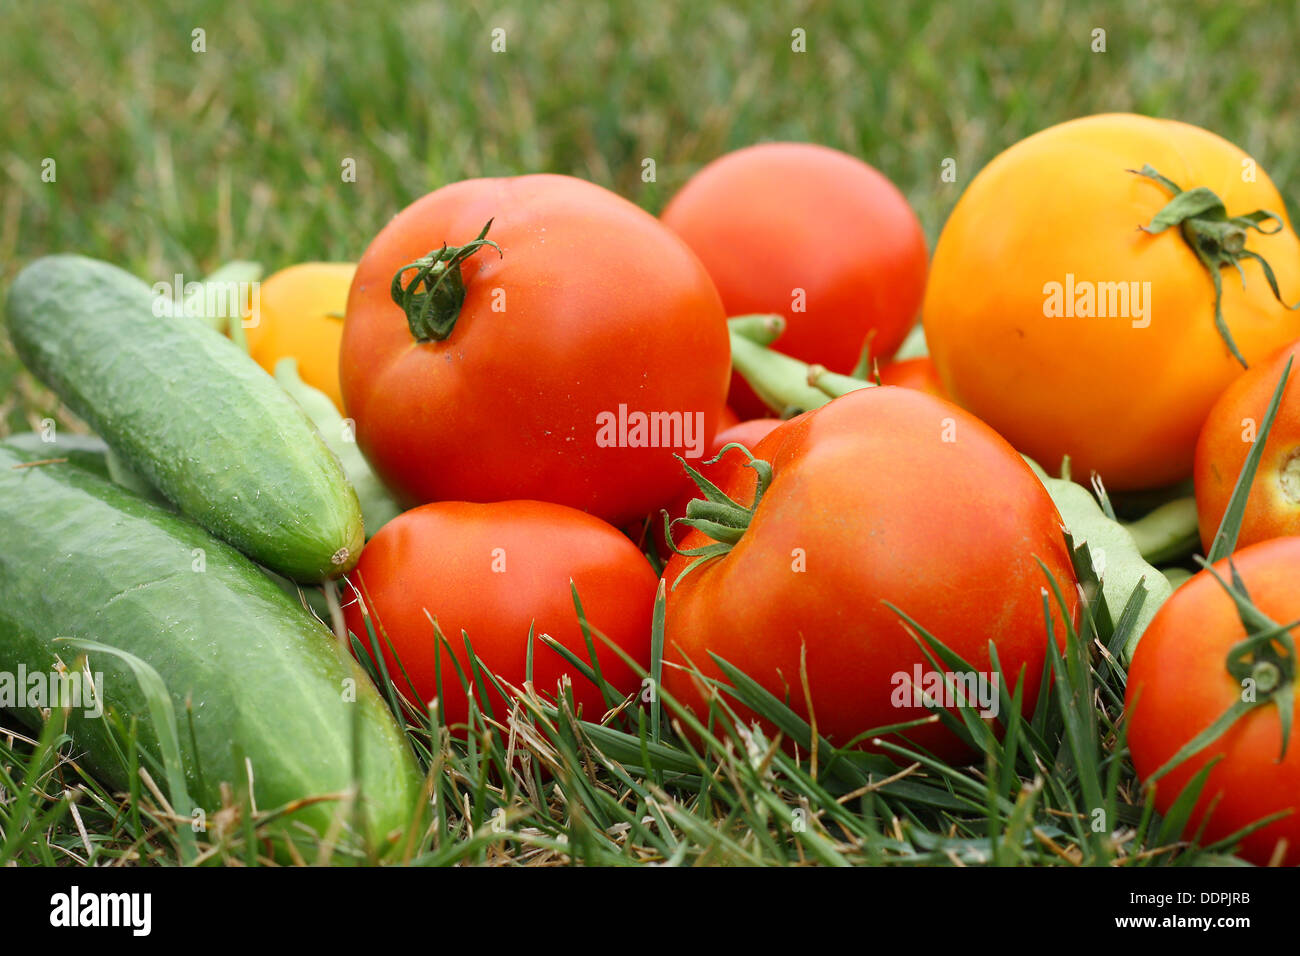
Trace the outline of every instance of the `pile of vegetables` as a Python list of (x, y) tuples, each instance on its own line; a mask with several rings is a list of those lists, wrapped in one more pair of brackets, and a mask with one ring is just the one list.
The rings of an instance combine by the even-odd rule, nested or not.
[[(1300, 863), (1300, 757), (1291, 745), (1300, 569), (1300, 395), (1287, 386), (1300, 340), (1300, 245), (1269, 179), (1236, 147), (1195, 126), (1112, 114), (1054, 126), (1008, 149), (970, 183), (928, 261), (921, 225), (897, 188), (863, 161), (817, 145), (768, 143), (723, 156), (692, 177), (657, 218), (595, 184), (556, 174), (454, 182), (418, 200), (383, 226), (357, 263), (299, 263), (268, 277), (232, 315), (193, 314), (113, 265), (67, 254), (27, 264), (6, 297), (7, 330), (21, 359), (95, 434), (17, 434), (0, 443), (0, 672), (101, 673), (99, 713), (16, 704), (15, 714), (36, 729), (58, 721), (96, 774), (123, 791), (141, 768), (163, 775), (177, 817), (273, 809), (260, 834), (270, 855), (293, 861), (344, 835), (367, 860), (400, 855), (418, 840), (439, 764), (417, 738), (429, 726), (472, 749), (483, 720), (518, 733), (525, 700), (598, 731), (617, 715), (652, 728), (623, 765), (662, 776), (661, 707), (684, 749), (720, 722), (817, 766), (819, 746), (877, 761), (911, 752), (960, 766), (1038, 711), (1072, 654), (1127, 675), (1123, 732), (1153, 807), (1192, 840), (1229, 843), (1253, 863)], [(237, 262), (208, 281), (261, 274)]]

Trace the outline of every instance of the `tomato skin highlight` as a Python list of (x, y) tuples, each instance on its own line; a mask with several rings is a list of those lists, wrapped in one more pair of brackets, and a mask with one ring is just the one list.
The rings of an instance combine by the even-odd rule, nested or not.
[(298, 372), (305, 383), (325, 393), (342, 413), (344, 407), (339, 380), (339, 353), (343, 330), (343, 316), (356, 267), (353, 263), (309, 262), (286, 267), (260, 282), (258, 294), (258, 322), (244, 330), (249, 355), (269, 373), (274, 374), (276, 364), (281, 358), (292, 357), (298, 359)]
[[(893, 707), (894, 675), (930, 666), (899, 618), (883, 602), (891, 601), (982, 672), (989, 671), (988, 640), (994, 639), (1010, 682), (1025, 668), (1026, 702), (1034, 700), (1042, 673), (1047, 637), (1040, 591), (1048, 584), (1034, 556), (1041, 559), (1059, 584), (1072, 617), (1077, 613), (1076, 583), (1059, 516), (1045, 489), (1013, 449), (986, 425), (951, 404), (906, 388), (870, 388), (854, 391), (775, 430), (756, 447), (755, 456), (771, 463), (775, 476), (743, 537), (728, 554), (681, 575), (690, 558), (676, 554), (667, 565), (665, 660), (682, 665), (688, 658), (708, 676), (721, 677), (709, 650), (734, 664), (807, 718), (800, 678), (801, 643), (807, 644), (807, 669), (818, 730), (839, 746), (867, 730), (929, 715), (925, 707)], [(951, 760), (968, 755), (962, 744), (937, 722), (909, 730), (910, 740)], [(666, 665), (664, 689), (702, 714), (709, 708), (688, 671)], [(723, 487), (735, 500), (751, 502), (757, 481), (753, 468), (741, 468)], [(678, 544), (684, 549), (710, 543), (702, 532), (692, 529)], [(1057, 639), (1065, 634), (1052, 599)], [(943, 441), (944, 429), (955, 429), (958, 441)]]
[[(904, 340), (921, 304), (927, 267), (926, 241), (918, 219), (899, 190), (877, 170), (850, 155), (822, 146), (803, 143), (767, 143), (740, 149), (715, 160), (693, 176), (662, 211), (662, 221), (683, 237), (700, 257), (718, 287), (728, 316), (772, 312), (786, 317), (787, 329), (772, 346), (776, 351), (847, 374), (857, 362), (867, 335), (873, 332), (872, 354), (886, 360)], [(733, 377), (729, 403), (743, 419), (764, 416), (770, 411), (739, 376)], [(803, 290), (803, 303), (795, 303), (796, 290)]]
[[(530, 625), (534, 632), (534, 687), (553, 699), (560, 674), (571, 674), (575, 704), (582, 705), (586, 719), (598, 720), (606, 707), (599, 689), (538, 638), (546, 633), (587, 662), (590, 658), (569, 590), (572, 581), (593, 631), (593, 641), (604, 678), (626, 695), (639, 685), (639, 676), (595, 634), (601, 632), (648, 669), (650, 621), (658, 579), (639, 549), (614, 528), (585, 513), (549, 502), (514, 501), (491, 503), (439, 502), (418, 507), (389, 522), (366, 544), (357, 567), (350, 573), (344, 612), (347, 625), (373, 655), (357, 595), (366, 600), (391, 679), (400, 692), (428, 703), (437, 695), (435, 632), (425, 613), (437, 621), (465, 674), (470, 674), (462, 629), (487, 668), (519, 688), (525, 680)], [(441, 650), (442, 709), (449, 723), (465, 723), (469, 705), (446, 647)], [(385, 634), (401, 659), (401, 668), (385, 640)], [(502, 702), (491, 690), (493, 708)]]
[[(929, 349), (952, 400), (973, 412), (1051, 473), (1070, 454), (1075, 475), (1098, 473), (1112, 490), (1150, 489), (1174, 484), (1190, 476), (1199, 429), (1216, 397), (1242, 370), (1215, 327), (1213, 280), (1176, 227), (1155, 235), (1140, 231), (1171, 201), (1171, 192), (1132, 172), (1149, 164), (1185, 190), (1204, 186), (1218, 194), (1234, 217), (1262, 208), (1287, 219), (1283, 201), (1263, 170), (1249, 183), (1241, 174), (1248, 155), (1224, 139), (1189, 124), (1125, 114), (1105, 114), (1066, 122), (1028, 137), (997, 156), (976, 176), (949, 217), (935, 249), (922, 317)], [(1247, 363), (1254, 364), (1300, 336), (1300, 316), (1276, 302), (1258, 262), (1242, 260), (1245, 288), (1233, 269), (1222, 269), (1222, 314)], [(1130, 300), (1128, 316), (1048, 315), (1049, 285), (1077, 281), (1096, 293), (1102, 283), (1118, 283), (1146, 300), (1145, 318)], [(1288, 224), (1274, 235), (1250, 231), (1245, 246), (1269, 260), (1287, 303), (1300, 298), (1300, 242)], [(1115, 313), (1124, 311), (1117, 287)]]
[[(438, 500), (548, 500), (576, 507), (618, 524), (643, 516), (672, 496), (680, 472), (671, 447), (637, 447), (632, 432), (611, 444), (601, 434), (601, 415), (679, 413), (691, 423), (697, 454), (705, 449), (723, 409), (729, 365), (729, 340), (719, 297), (702, 265), (686, 245), (645, 211), (597, 186), (564, 176), (537, 175), (505, 179), (470, 180), (446, 186), (410, 205), (380, 232), (362, 258), (349, 296), (340, 367), (344, 401), (357, 426), (357, 440), (378, 474), (407, 504)], [(490, 238), (502, 249), (482, 248), (460, 265), (467, 295), (448, 338), (417, 344), (389, 289), (397, 270), (447, 243), (461, 246), (476, 237), (491, 218)]]
[[(1224, 665), (1230, 648), (1246, 636), (1232, 600), (1208, 572), (1203, 571), (1179, 587), (1159, 611), (1138, 643), (1128, 675), (1126, 696), (1128, 744), (1135, 769), (1143, 782), (1240, 699), (1243, 690)], [(1281, 752), (1281, 725), (1274, 705), (1262, 706), (1243, 716), (1219, 739), (1160, 778), (1155, 785), (1155, 807), (1166, 814), (1185, 784), (1215, 755), (1223, 757), (1210, 773), (1184, 835), (1190, 837), (1199, 828), (1212, 801), (1218, 799), (1200, 842), (1213, 843), (1266, 816), (1289, 807), (1293, 814), (1245, 837), (1239, 853), (1260, 866), (1269, 862), (1280, 838), (1289, 841), (1284, 864), (1300, 865), (1300, 748), (1293, 733), (1285, 758), (1276, 763)], [(1300, 618), (1300, 590), (1295, 586), (1300, 563), (1300, 537), (1283, 537), (1258, 543), (1235, 553), (1232, 559), (1252, 600), (1265, 615), (1283, 625)], [(1227, 581), (1231, 578), (1226, 559), (1214, 567)]]
[(1276, 413), (1251, 489), (1236, 544), (1237, 549), (1275, 537), (1300, 534), (1300, 384), (1300, 341), (1240, 375), (1215, 402), (1202, 428), (1197, 445), (1195, 463), (1195, 488), (1202, 545), (1208, 551), (1225, 513), (1239, 475), (1263, 421), (1269, 403), (1289, 359), (1293, 360), (1291, 376)]

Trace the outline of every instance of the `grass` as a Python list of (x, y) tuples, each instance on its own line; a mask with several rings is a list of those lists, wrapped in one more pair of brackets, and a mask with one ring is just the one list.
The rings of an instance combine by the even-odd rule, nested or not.
[[(0, 286), (45, 252), (73, 251), (110, 260), (153, 280), (208, 271), (231, 258), (260, 260), (270, 269), (309, 259), (354, 259), (390, 215), (429, 189), (468, 176), (550, 171), (589, 177), (656, 212), (695, 169), (723, 151), (763, 139), (815, 140), (862, 156), (896, 181), (917, 209), (932, 244), (965, 183), (998, 151), (1044, 126), (1091, 112), (1128, 110), (1183, 119), (1212, 129), (1254, 154), (1282, 190), (1294, 219), (1300, 170), (1292, 58), (1300, 17), (1296, 4), (987, 2), (960, 5), (775, 2), (752, 20), (731, 5), (684, 3), (230, 5), (211, 1), (124, 13), (121, 4), (92, 0), (62, 6), (1, 0), (0, 63)], [(1122, 747), (1123, 668), (1105, 652), (1114, 635), (1085, 618), (1083, 632), (1052, 665), (1057, 682), (1001, 742), (958, 720), (980, 760), (954, 768), (904, 746), (892, 763), (819, 745), (782, 702), (761, 698), (736, 674), (734, 694), (784, 728), (783, 741), (757, 737), (729, 714), (739, 702), (719, 688), (715, 728), (686, 743), (673, 730), (685, 718), (668, 699), (580, 716), (527, 694), (510, 715), (481, 709), (458, 741), (432, 716), (394, 700), (429, 771), (435, 811), (418, 829), (406, 855), (414, 863), (985, 863), (1142, 865), (1225, 861), (1224, 848), (1192, 849), (1177, 842), (1178, 822), (1151, 816)], [(257, 825), (234, 801), (217, 816), (233, 822), (186, 848), (168, 811), (167, 788), (146, 773), (132, 795), (111, 794), (80, 768), (56, 718), (34, 739), (0, 713), (0, 863), (97, 864), (174, 863), (194, 852), (200, 861), (258, 862)], [(0, 338), (0, 434), (32, 428), (47, 416), (81, 427), (18, 363)], [(318, 849), (333, 858), (356, 851), (344, 839)], [(807, 54), (791, 52), (793, 29), (806, 30)], [(944, 159), (957, 161), (957, 182), (939, 179)], [(1106, 53), (1091, 50), (1095, 28), (1106, 30)], [(505, 29), (506, 52), (490, 49), (495, 28)], [(194, 29), (205, 30), (206, 53), (192, 51)], [(45, 159), (55, 160), (57, 181), (41, 181)], [(1102, 834), (1090, 826), (1098, 808), (1109, 818)], [(355, 160), (356, 182), (342, 181), (344, 161)], [(655, 160), (655, 182), (641, 179), (646, 158)]]
[[(711, 690), (712, 709), (702, 723), (663, 691), (652, 701), (610, 693), (612, 708), (599, 718), (574, 712), (569, 688), (552, 698), (531, 687), (507, 688), (480, 666), (451, 675), (471, 697), (468, 724), (449, 728), (436, 712), (403, 697), (401, 676), (381, 681), (425, 769), (427, 802), (387, 857), (409, 865), (633, 865), (650, 863), (730, 865), (1104, 865), (1121, 866), (1233, 864), (1229, 841), (1197, 848), (1178, 839), (1195, 796), (1164, 819), (1156, 815), (1125, 757), (1123, 735), (1124, 670), (1106, 648), (1123, 647), (1134, 614), (1110, 615), (1089, 604), (1077, 629), (1067, 621), (1065, 649), (1050, 654), (1036, 700), (1025, 699), (1023, 682), (1000, 673), (1000, 705), (1008, 727), (999, 740), (969, 705), (912, 723), (944, 722), (976, 755), (970, 766), (955, 766), (905, 742), (907, 727), (879, 728), (886, 756), (834, 748), (790, 708), (721, 659), (726, 682), (695, 677)], [(161, 787), (147, 771), (128, 775), (143, 782), (130, 796), (109, 794), (78, 767), (56, 713), (37, 740), (12, 733), (0, 744), (0, 864), (271, 864), (264, 841), (277, 807), (254, 815), (234, 797), (212, 815), (213, 827), (198, 837), (170, 805), (188, 806), (175, 757), (138, 754), (134, 734), (122, 733), (132, 766), (160, 768), (170, 779)], [(375, 860), (347, 828), (348, 802), (339, 801), (340, 832), (297, 849), (302, 862)], [(974, 669), (900, 612), (935, 670)], [(662, 668), (662, 602), (656, 608), (653, 673)], [(1043, 605), (1057, 627), (1065, 620), (1063, 596), (1057, 590)], [(769, 738), (747, 719), (758, 714), (778, 731)], [(574, 657), (579, 680), (598, 676)], [(366, 639), (376, 647), (383, 633), (368, 625)], [(1079, 579), (1095, 580), (1083, 556)]]
[[(1255, 155), (1289, 198), (1300, 184), (1292, 59), (1300, 12), (1293, 3), (1072, 4), (1032, 0), (947, 4), (775, 2), (752, 20), (730, 4), (461, 3), (289, 5), (157, 4), (126, 17), (118, 3), (84, 0), (52, 12), (42, 3), (0, 0), (5, 22), (0, 54), (0, 286), (38, 254), (67, 250), (107, 259), (156, 281), (176, 273), (200, 274), (231, 258), (258, 259), (272, 269), (309, 259), (355, 259), (390, 215), (430, 189), (464, 177), (548, 170), (588, 177), (656, 211), (697, 167), (728, 149), (765, 139), (811, 140), (859, 154), (897, 182), (919, 213), (932, 244), (965, 183), (996, 153), (1031, 132), (1081, 114), (1124, 109), (1183, 119), (1214, 130)], [(0, 347), (0, 429), (22, 430), (59, 409), (51, 396), (19, 372), (10, 352)], [(807, 53), (791, 52), (793, 29), (805, 29)], [(946, 157), (957, 161), (956, 183), (939, 179)], [(1106, 29), (1106, 53), (1092, 52), (1092, 30)], [(56, 183), (40, 180), (44, 159), (56, 161)], [(505, 29), (506, 51), (492, 52), (492, 29)], [(356, 160), (356, 182), (342, 182), (343, 160)], [(656, 182), (641, 181), (645, 158), (655, 160)], [(204, 29), (206, 52), (192, 52), (194, 29)]]

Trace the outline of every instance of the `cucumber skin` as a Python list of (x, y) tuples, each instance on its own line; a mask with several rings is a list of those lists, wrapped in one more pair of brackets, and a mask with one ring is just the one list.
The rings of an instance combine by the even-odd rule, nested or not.
[[(252, 762), (256, 807), (267, 811), (305, 797), (342, 793), (352, 784), (353, 723), (358, 727), (362, 797), (371, 846), (409, 823), (422, 780), (399, 726), (370, 681), (329, 632), (286, 595), (249, 559), (187, 520), (70, 463), (13, 468), (44, 456), (0, 442), (0, 671), (49, 672), (56, 655), (70, 667), (81, 652), (54, 638), (89, 639), (128, 651), (158, 670), (172, 697), (190, 794), (211, 818), (221, 804), (219, 785), (224, 780), (238, 789), (237, 751)], [(91, 652), (90, 670), (103, 673), (104, 710), (115, 709), (127, 727), (137, 717), (143, 745), (159, 753), (146, 702), (128, 667), (116, 658)], [(67, 726), (85, 765), (115, 788), (127, 790), (126, 772), (109, 744), (104, 722), (73, 708)], [(304, 839), (304, 853), (315, 847), (309, 835), (289, 830), (303, 823), (317, 834), (326, 833), (339, 803), (326, 800), (295, 811), (279, 831), (285, 839)], [(20, 719), (37, 729), (43, 721), (38, 711), (18, 709)], [(355, 702), (344, 702), (344, 680), (355, 681)], [(206, 570), (194, 571), (195, 548), (205, 551)], [(192, 713), (201, 782), (187, 714)]]
[(360, 505), (338, 462), (301, 409), (245, 352), (197, 318), (153, 315), (153, 290), (140, 279), (110, 264), (79, 256), (57, 255), (36, 260), (19, 273), (10, 290), (7, 305), (9, 333), (20, 359), (103, 437), (125, 462), (195, 521), (266, 566), (296, 581), (313, 582), (340, 576), (355, 564), (364, 540)]
[(35, 460), (65, 458), (72, 464), (93, 472), (103, 478), (111, 480), (107, 458), (109, 450), (106, 444), (96, 436), (88, 436), (69, 433), (58, 433), (53, 442), (46, 442), (36, 432), (21, 432), (9, 435), (3, 439), (5, 445)]

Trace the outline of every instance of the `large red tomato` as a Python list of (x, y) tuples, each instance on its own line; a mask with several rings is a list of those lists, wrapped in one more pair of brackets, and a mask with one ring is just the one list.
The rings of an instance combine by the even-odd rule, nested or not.
[[(778, 313), (786, 317), (787, 329), (772, 347), (798, 359), (847, 374), (855, 365), (868, 334), (874, 332), (872, 354), (885, 361), (904, 340), (922, 302), (927, 264), (926, 242), (918, 219), (898, 189), (874, 168), (851, 156), (826, 147), (800, 143), (768, 143), (731, 152), (702, 169), (675, 196), (662, 213), (662, 221), (682, 236), (701, 258), (716, 283), (728, 315)], [(735, 377), (729, 402), (743, 418), (767, 414), (766, 407), (739, 377)]]
[[(410, 205), (380, 232), (361, 259), (348, 301), (340, 364), (342, 391), (361, 448), (385, 482), (409, 503), (442, 500), (490, 501), (527, 498), (568, 504), (617, 523), (644, 515), (671, 497), (680, 475), (674, 452), (696, 458), (705, 451), (723, 407), (729, 364), (728, 336), (719, 297), (703, 267), (685, 244), (646, 212), (596, 185), (560, 175), (462, 181), (443, 188)], [(465, 259), (434, 263), (444, 244), (464, 249)], [(432, 271), (413, 297), (401, 294), (419, 278), (418, 262)], [(486, 238), (499, 247), (471, 245), (491, 219)], [(424, 295), (437, 277), (443, 277), (435, 295)]]
[(1238, 548), (1275, 537), (1300, 534), (1300, 383), (1300, 343), (1296, 343), (1266, 362), (1256, 365), (1233, 381), (1214, 404), (1200, 432), (1195, 459), (1195, 488), (1201, 538), (1207, 553), (1223, 517), (1242, 468), (1263, 423), (1267, 407), (1290, 359), (1293, 363), (1289, 381), (1271, 427), (1250, 492), (1237, 540)]
[[(1233, 600), (1210, 574), (1204, 570), (1177, 589), (1156, 614), (1137, 645), (1127, 680), (1128, 743), (1137, 774), (1145, 781), (1244, 696), (1243, 682), (1226, 667), (1230, 650), (1247, 636)], [(1218, 740), (1165, 774), (1155, 782), (1155, 806), (1162, 814), (1167, 812), (1184, 787), (1212, 758), (1220, 758), (1209, 774), (1186, 831), (1189, 837), (1203, 825), (1202, 844), (1218, 841), (1259, 820), (1282, 810), (1291, 814), (1247, 836), (1241, 844), (1241, 855), (1258, 864), (1270, 862), (1280, 840), (1288, 842), (1283, 862), (1300, 865), (1300, 745), (1296, 736), (1300, 720), (1300, 703), (1293, 701), (1292, 737), (1282, 758), (1282, 730), (1276, 703), (1264, 703), (1239, 718)], [(1232, 560), (1255, 607), (1278, 624), (1288, 624), (1300, 618), (1300, 537), (1282, 537), (1259, 543), (1233, 554)], [(1232, 580), (1226, 559), (1214, 567), (1225, 580)], [(1265, 679), (1257, 674), (1256, 693), (1263, 693)]]
[[(807, 672), (818, 731), (841, 746), (866, 731), (928, 715), (912, 691), (918, 668), (923, 687), (931, 668), (903, 622), (884, 602), (891, 602), (976, 668), (985, 688), (993, 688), (988, 643), (994, 640), (1008, 680), (1014, 683), (1024, 667), (1025, 702), (1034, 701), (1043, 668), (1048, 630), (1040, 598), (1047, 581), (1035, 559), (1043, 560), (1076, 614), (1076, 583), (1059, 516), (1045, 489), (1019, 455), (986, 425), (949, 403), (907, 388), (871, 388), (854, 391), (773, 431), (753, 452), (771, 465), (772, 479), (732, 550), (683, 574), (692, 558), (676, 554), (667, 565), (666, 660), (681, 664), (687, 657), (708, 676), (721, 677), (708, 652), (716, 652), (807, 717), (800, 677), (801, 645), (807, 647)], [(949, 758), (964, 753), (959, 741), (938, 723), (907, 731), (912, 741)], [(664, 669), (665, 690), (703, 714), (708, 709), (688, 671), (669, 666)], [(756, 469), (743, 467), (721, 488), (739, 503), (750, 506), (756, 492)], [(684, 551), (711, 543), (704, 531), (693, 529), (678, 541)], [(1065, 636), (1059, 614), (1054, 614), (1058, 640)]]
[[(586, 661), (590, 659), (569, 588), (572, 581), (591, 627), (603, 678), (625, 694), (637, 689), (638, 675), (593, 632), (599, 631), (648, 669), (650, 620), (658, 580), (643, 554), (617, 530), (590, 515), (552, 503), (515, 501), (484, 504), (442, 501), (418, 507), (390, 521), (366, 545), (356, 568), (348, 575), (352, 597), (344, 609), (348, 628), (370, 649), (360, 602), (365, 601), (378, 635), (388, 671), (400, 692), (427, 703), (437, 695), (435, 662), (439, 652), (430, 618), (437, 621), (464, 673), (470, 674), (462, 630), (487, 669), (519, 688), (525, 679), (530, 628), (534, 631), (534, 687), (553, 698), (561, 674), (571, 675), (575, 700), (587, 719), (598, 719), (606, 707), (599, 689), (538, 638), (545, 633)], [(469, 707), (446, 647), (441, 649), (442, 709), (449, 723), (464, 723)]]

